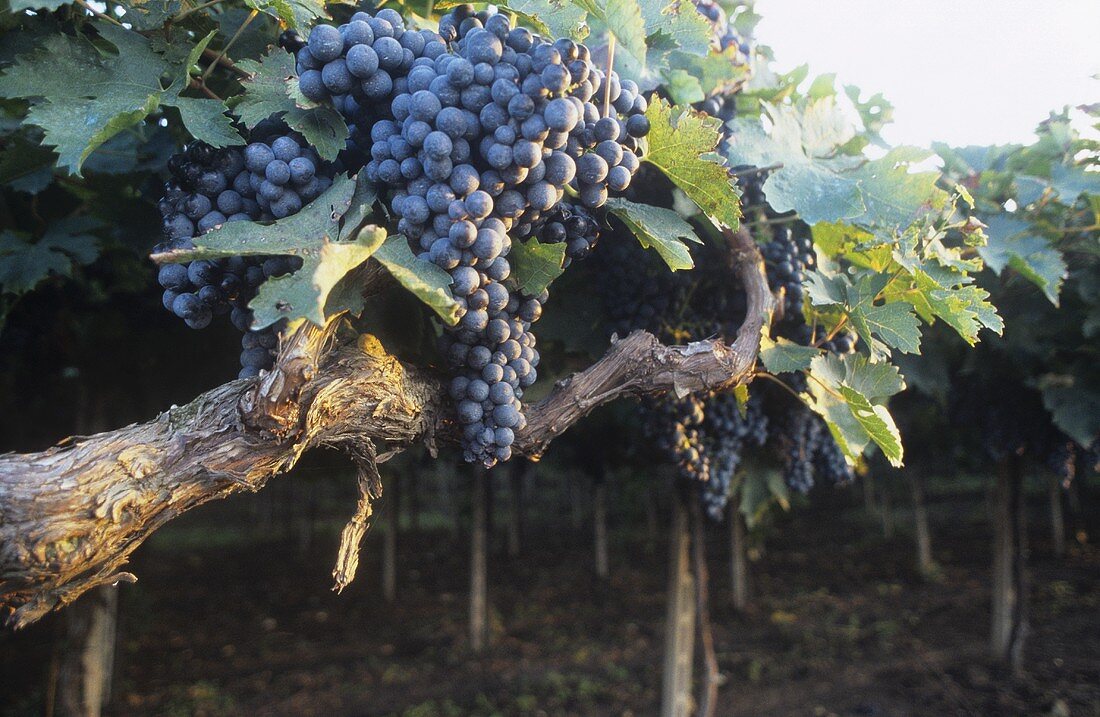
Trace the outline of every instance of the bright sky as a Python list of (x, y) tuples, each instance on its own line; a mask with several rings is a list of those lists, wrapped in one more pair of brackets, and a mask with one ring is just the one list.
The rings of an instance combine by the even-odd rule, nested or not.
[(758, 42), (773, 47), (779, 72), (809, 62), (811, 75), (835, 71), (839, 84), (856, 84), (868, 95), (880, 91), (895, 105), (894, 122), (885, 129), (884, 138), (892, 144), (927, 145), (936, 139), (955, 145), (1029, 143), (1034, 127), (1055, 108), (1100, 101), (1100, 80), (1091, 78), (1100, 72), (1100, 0), (769, 0), (757, 0), (756, 11), (764, 17), (755, 31)]

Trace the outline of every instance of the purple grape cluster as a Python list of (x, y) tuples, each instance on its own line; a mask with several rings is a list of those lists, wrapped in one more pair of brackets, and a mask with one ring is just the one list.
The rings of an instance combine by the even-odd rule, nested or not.
[(583, 206), (566, 200), (559, 203), (542, 217), (540, 221), (533, 224), (529, 222), (517, 227), (517, 234), (548, 244), (565, 243), (566, 267), (574, 260), (580, 261), (588, 257), (596, 247), (600, 236), (600, 220), (594, 213)]
[[(438, 33), (408, 29), (396, 11), (358, 12), (344, 26), (317, 25), (298, 54), (299, 88), (308, 100), (331, 103), (348, 121), (352, 132), (344, 162), (351, 167), (359, 157), (367, 178), (384, 189), (388, 205), (417, 256), (448, 271), (462, 316), (457, 327), (444, 331), (441, 348), (455, 376), (451, 389), (463, 433), (466, 459), (489, 466), (509, 458), (516, 431), (524, 427), (521, 398), (536, 377), (539, 358), (531, 328), (548, 296), (524, 296), (510, 279), (509, 252), (513, 241), (531, 237), (565, 215), (556, 210), (570, 186), (585, 208), (602, 207), (610, 191), (624, 190), (639, 167), (639, 139), (648, 133), (647, 104), (634, 83), (607, 76), (592, 64), (587, 48), (568, 39), (551, 42), (512, 25), (506, 16), (462, 5), (441, 18)], [(586, 220), (569, 223), (576, 241), (566, 244), (571, 256), (586, 254), (580, 242), (596, 233)], [(609, 104), (602, 113), (597, 105), (606, 95)]]
[[(193, 142), (167, 162), (171, 177), (157, 206), (161, 212), (165, 241), (156, 247), (156, 251), (194, 247), (192, 239), (228, 222), (276, 219), (275, 212), (299, 206), (303, 198), (316, 196), (332, 182), (327, 173), (317, 177), (317, 166), (326, 169), (298, 135), (274, 134), (266, 124), (253, 134), (265, 139), (243, 148), (216, 149), (202, 142)], [(250, 329), (252, 314), (247, 307), (262, 282), (269, 278), (284, 275), (300, 268), (301, 260), (296, 257), (233, 257), (216, 260), (197, 260), (187, 263), (162, 265), (158, 272), (165, 308), (184, 320), (190, 328), (201, 329), (209, 325), (215, 316), (230, 313), (233, 324), (243, 332), (240, 377), (249, 377), (271, 367), (277, 345), (277, 332), (272, 328), (254, 332)], [(291, 143), (298, 150), (293, 160), (303, 158), (313, 166), (310, 183), (285, 182), (277, 192), (263, 184), (268, 181), (265, 170), (277, 161), (271, 146), (279, 147), (286, 157)], [(260, 165), (259, 158), (266, 158), (267, 151), (272, 153), (271, 161)]]

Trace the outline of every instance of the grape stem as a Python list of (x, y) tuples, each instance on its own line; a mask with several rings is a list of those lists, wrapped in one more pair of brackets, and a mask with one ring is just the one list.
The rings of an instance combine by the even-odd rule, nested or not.
[(200, 77), (200, 81), (205, 85), (206, 80), (230, 48), (242, 34), (243, 32), (259, 13), (257, 9), (253, 9), (245, 20), (225, 45), (223, 46), (218, 55), (209, 65)]
[(248, 78), (252, 77), (251, 73), (244, 70), (239, 67), (229, 58), (208, 48), (203, 50), (202, 56), (208, 59), (214, 64), (219, 64), (236, 74), (240, 77), (244, 78)]
[(609, 116), (610, 108), (611, 82), (611, 76), (613, 69), (614, 57), (616, 45), (616, 39), (614, 34), (609, 31), (608, 35), (607, 58), (606, 73), (604, 81), (603, 114), (604, 117)]
[(198, 90), (208, 97), (208, 98), (221, 101), (221, 97), (208, 88), (202, 81), (191, 78), (189, 81), (189, 87), (192, 89)]
[(739, 178), (772, 171), (780, 169), (785, 165), (781, 162), (775, 164), (763, 167), (755, 167), (739, 171), (731, 171), (730, 174), (731, 177)]
[(181, 21), (192, 14), (223, 2), (225, 0), (210, 0), (209, 2), (205, 2), (185, 10), (176, 15), (172, 20), (173, 22), (177, 22)]
[(122, 24), (118, 19), (103, 13), (90, 6), (85, 0), (75, 0), (76, 4), (77, 4), (97, 18), (113, 23), (113, 24), (121, 26)]

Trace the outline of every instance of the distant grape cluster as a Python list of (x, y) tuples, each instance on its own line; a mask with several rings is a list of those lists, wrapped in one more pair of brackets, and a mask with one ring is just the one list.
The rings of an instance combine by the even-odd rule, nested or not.
[[(196, 141), (168, 161), (170, 179), (158, 204), (162, 217), (165, 242), (157, 246), (156, 252), (193, 247), (192, 239), (226, 223), (281, 218), (299, 211), (303, 203), (318, 197), (331, 183), (331, 173), (299, 135), (281, 133), (276, 125), (264, 123), (253, 133), (256, 141), (244, 148), (217, 149)], [(248, 377), (271, 367), (278, 341), (274, 328), (251, 332), (251, 312), (247, 306), (264, 280), (296, 271), (302, 263), (295, 257), (232, 257), (218, 260), (197, 260), (184, 264), (164, 264), (158, 271), (165, 307), (195, 329), (206, 328), (216, 315), (230, 313), (233, 324), (243, 332), (240, 377)]]
[(720, 521), (732, 496), (735, 476), (747, 448), (761, 449), (768, 440), (768, 420), (760, 393), (753, 394), (743, 408), (732, 393), (718, 393), (707, 400), (705, 431), (712, 441), (709, 479), (701, 488), (701, 498), (705, 509), (712, 519)]

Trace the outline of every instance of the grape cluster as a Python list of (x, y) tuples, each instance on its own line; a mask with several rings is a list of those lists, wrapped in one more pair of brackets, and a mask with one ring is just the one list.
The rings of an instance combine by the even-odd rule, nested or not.
[(772, 238), (762, 249), (769, 286), (774, 291), (783, 293), (782, 318), (776, 322), (777, 332), (782, 336), (802, 345), (818, 345), (829, 353), (842, 354), (850, 353), (855, 349), (856, 337), (853, 332), (842, 330), (827, 340), (815, 335), (814, 327), (807, 324), (802, 310), (804, 293), (803, 284), (807, 272), (816, 268), (816, 258), (809, 226), (797, 221), (774, 225)]
[(785, 424), (780, 440), (783, 451), (783, 470), (784, 480), (791, 489), (804, 494), (815, 485), (815, 479), (832, 484), (849, 482), (855, 476), (823, 420), (808, 410), (803, 409), (789, 412), (785, 415)]
[(247, 174), (240, 173), (233, 187), (241, 198), (252, 197), (263, 213), (262, 218), (281, 219), (297, 213), (306, 204), (320, 196), (332, 183), (331, 172), (321, 161), (316, 151), (297, 133), (278, 133), (264, 139), (255, 141), (245, 147), (244, 157)]
[(546, 213), (539, 221), (534, 223), (528, 222), (517, 227), (517, 235), (532, 238), (542, 243), (566, 243), (566, 259), (564, 266), (568, 267), (572, 260), (582, 260), (588, 257), (596, 247), (600, 236), (600, 220), (594, 213), (583, 206), (569, 201), (562, 201)]
[[(302, 200), (314, 198), (332, 182), (328, 175), (318, 176), (319, 160), (299, 136), (283, 134), (265, 123), (254, 134), (264, 139), (244, 148), (216, 149), (202, 142), (193, 142), (167, 162), (171, 177), (158, 204), (162, 216), (165, 241), (156, 247), (157, 251), (193, 247), (192, 239), (228, 222), (261, 220), (285, 216), (300, 208)], [(277, 344), (277, 334), (274, 329), (250, 332), (251, 313), (247, 306), (264, 280), (300, 269), (301, 260), (295, 257), (234, 257), (216, 260), (197, 260), (184, 264), (164, 264), (158, 271), (164, 306), (195, 330), (209, 326), (214, 316), (230, 313), (233, 324), (243, 332), (240, 377), (247, 377), (271, 366)], [(281, 179), (279, 162), (287, 166), (294, 165), (299, 179), (308, 173), (310, 179), (298, 182), (291, 175), (280, 185), (267, 178)]]
[(705, 396), (697, 394), (690, 394), (678, 399), (664, 397), (648, 399), (643, 403), (643, 429), (646, 435), (661, 454), (676, 467), (682, 479), (704, 483), (710, 478), (710, 456), (705, 438), (704, 425), (706, 418)]
[[(648, 134), (647, 103), (634, 83), (605, 75), (592, 64), (587, 48), (566, 39), (552, 43), (510, 23), (506, 16), (462, 5), (441, 18), (438, 33), (408, 29), (396, 11), (358, 12), (344, 26), (317, 25), (297, 55), (300, 90), (309, 100), (332, 103), (348, 120), (351, 133), (345, 164), (361, 157), (366, 178), (380, 186), (401, 232), (418, 255), (449, 272), (461, 315), (458, 327), (444, 331), (441, 348), (455, 376), (450, 389), (463, 430), (466, 459), (489, 466), (510, 457), (514, 433), (525, 425), (520, 399), (534, 380), (539, 358), (531, 328), (548, 296), (524, 296), (509, 279), (512, 237), (543, 240), (563, 229), (570, 257), (584, 257), (594, 242), (596, 223), (574, 210), (560, 208), (567, 186), (577, 193), (580, 207), (602, 207), (610, 191), (624, 190), (639, 167), (640, 138)], [(605, 96), (609, 103), (602, 114), (597, 104)]]
[(752, 46), (750, 40), (739, 33), (734, 25), (730, 22), (726, 12), (720, 4), (714, 0), (693, 0), (697, 11), (701, 14), (712, 24), (712, 42), (719, 52), (725, 52), (732, 48), (736, 49), (738, 54), (734, 61), (740, 64), (747, 63), (752, 53)]
[(1054, 442), (1047, 450), (1044, 462), (1049, 470), (1062, 481), (1063, 485), (1069, 486), (1075, 476), (1076, 471), (1077, 447), (1073, 440), (1065, 439)]
[(706, 413), (706, 432), (711, 442), (711, 462), (709, 480), (701, 486), (701, 498), (705, 509), (714, 520), (721, 520), (732, 494), (733, 479), (740, 465), (746, 448), (762, 448), (768, 439), (768, 420), (760, 395), (755, 393), (744, 406), (744, 413), (733, 393), (716, 393), (707, 400)]

